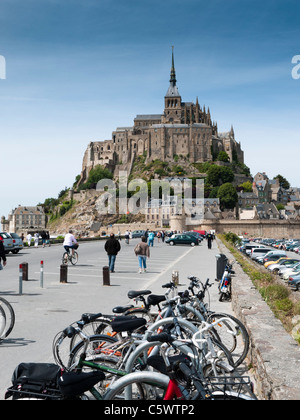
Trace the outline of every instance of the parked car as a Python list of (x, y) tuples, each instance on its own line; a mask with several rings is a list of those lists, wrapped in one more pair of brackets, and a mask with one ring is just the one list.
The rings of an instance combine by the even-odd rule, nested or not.
[(294, 262), (299, 262), (299, 260), (284, 258), (285, 259), (280, 259), (280, 261), (274, 264), (271, 264), (268, 268), (268, 270), (274, 273), (278, 273), (281, 267), (291, 267), (296, 263)]
[(183, 232), (183, 234), (189, 235), (193, 237), (196, 237), (199, 241), (200, 243), (203, 239), (203, 236), (197, 232), (193, 231), (189, 231), (187, 232)]
[(256, 257), (260, 257), (267, 254), (267, 253), (271, 251), (271, 248), (253, 248), (251, 252), (251, 255), (250, 255), (252, 259), (255, 259)]
[(238, 249), (242, 252), (248, 255), (248, 257), (251, 253), (252, 249), (256, 248), (261, 247), (256, 244), (248, 245), (250, 244), (244, 244)]
[(288, 281), (288, 285), (291, 289), (296, 291), (300, 290), (300, 275), (296, 276), (290, 276)]
[(145, 230), (134, 230), (132, 233), (132, 238), (140, 238), (145, 235)]
[(11, 251), (13, 254), (17, 254), (18, 252), (24, 248), (23, 242), (21, 237), (18, 234), (14, 233), (10, 233), (8, 234), (12, 237), (13, 243), (13, 250)]
[(167, 239), (166, 239), (165, 243), (166, 243), (172, 246), (175, 245), (187, 244), (192, 246), (199, 245), (199, 239), (191, 235), (183, 234), (174, 234), (173, 236)]
[(263, 264), (268, 261), (275, 261), (282, 257), (287, 257), (287, 253), (286, 255), (285, 251), (278, 251), (272, 250), (265, 254)]
[(292, 276), (296, 275), (300, 273), (300, 263), (298, 264), (296, 264), (292, 267), (288, 268), (284, 268), (280, 269), (279, 273), (280, 277), (284, 279), (286, 281), (288, 281), (289, 277)]
[(11, 251), (13, 251), (13, 240), (11, 236), (6, 232), (1, 232), (0, 235), (0, 237), (3, 241), (5, 252), (7, 254)]
[(277, 259), (271, 259), (267, 261), (264, 263), (264, 267), (268, 269), (269, 267), (273, 265), (278, 264), (284, 259), (288, 259), (288, 257), (286, 256), (280, 257), (276, 256), (275, 258)]

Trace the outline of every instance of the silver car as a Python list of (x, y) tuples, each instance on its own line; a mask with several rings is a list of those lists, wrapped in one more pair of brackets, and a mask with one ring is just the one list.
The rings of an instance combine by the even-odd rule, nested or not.
[(7, 254), (11, 251), (13, 251), (13, 240), (11, 236), (8, 233), (4, 232), (0, 232), (0, 238), (2, 238), (4, 246), (5, 252)]
[(24, 248), (23, 242), (21, 237), (15, 233), (9, 233), (13, 241), (13, 248), (12, 252), (13, 254), (17, 254), (18, 252)]

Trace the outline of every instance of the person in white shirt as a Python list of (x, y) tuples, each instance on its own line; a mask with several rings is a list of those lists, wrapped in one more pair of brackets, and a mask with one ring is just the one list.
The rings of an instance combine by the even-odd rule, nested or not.
[(74, 256), (74, 250), (76, 246), (78, 243), (76, 239), (73, 234), (73, 232), (71, 229), (68, 234), (65, 236), (63, 245), (66, 251), (69, 252), (70, 249), (72, 249), (72, 253)]
[(31, 234), (28, 234), (26, 238), (28, 243), (28, 247), (30, 247), (31, 246), (32, 236)]

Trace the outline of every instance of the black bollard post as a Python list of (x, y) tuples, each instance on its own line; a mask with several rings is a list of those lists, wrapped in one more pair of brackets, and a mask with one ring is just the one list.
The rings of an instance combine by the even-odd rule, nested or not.
[(110, 275), (109, 268), (108, 266), (104, 266), (103, 269), (103, 285), (106, 286), (110, 286)]
[(22, 264), (23, 271), (22, 276), (22, 280), (24, 281), (28, 281), (28, 263), (25, 262), (23, 263)]
[(68, 266), (66, 264), (62, 264), (60, 267), (60, 283), (66, 283), (68, 282), (67, 277), (68, 279)]

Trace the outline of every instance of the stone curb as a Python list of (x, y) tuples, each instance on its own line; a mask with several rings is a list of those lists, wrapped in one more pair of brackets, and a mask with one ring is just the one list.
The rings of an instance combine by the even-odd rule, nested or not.
[[(250, 338), (250, 349), (248, 358), (254, 370), (253, 374), (256, 382), (256, 388), (255, 392), (259, 399), (266, 400), (300, 400), (300, 349), (298, 343), (287, 333), (282, 324), (275, 316), (254, 286), (249, 276), (245, 274), (240, 265), (237, 262), (234, 266), (235, 275), (232, 282), (232, 306), (236, 315), (245, 325), (248, 331)], [(217, 240), (220, 251), (230, 259), (235, 261), (234, 257), (221, 241)]]

